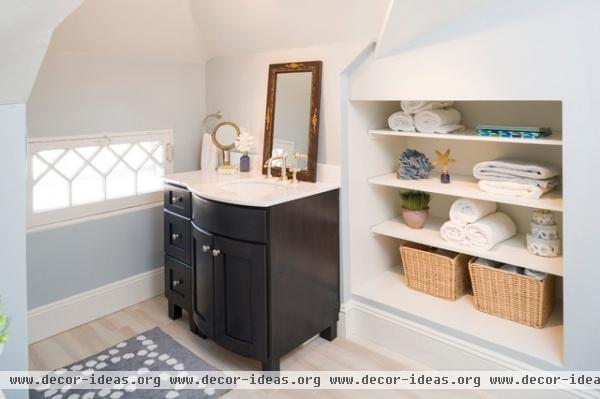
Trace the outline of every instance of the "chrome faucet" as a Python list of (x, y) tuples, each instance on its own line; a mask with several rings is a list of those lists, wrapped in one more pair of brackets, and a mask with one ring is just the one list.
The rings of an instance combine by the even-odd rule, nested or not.
[(298, 167), (298, 161), (301, 160), (308, 161), (308, 156), (307, 154), (303, 154), (298, 151), (297, 150), (294, 154), (293, 160), (292, 179), (292, 184), (298, 184), (297, 176), (297, 172), (301, 170)]
[(267, 179), (273, 179), (273, 177), (271, 171), (272, 166), (272, 162), (276, 160), (281, 160), (282, 164), (281, 171), (281, 181), (284, 182), (288, 182), (286, 166), (287, 162), (287, 154), (284, 152), (282, 155), (278, 156), (274, 156), (268, 159), (264, 165), (265, 168), (267, 168)]

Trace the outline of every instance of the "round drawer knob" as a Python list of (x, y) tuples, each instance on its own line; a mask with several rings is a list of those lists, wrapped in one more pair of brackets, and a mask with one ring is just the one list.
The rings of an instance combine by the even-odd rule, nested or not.
[(179, 234), (175, 233), (171, 235), (172, 240), (177, 240), (180, 236)]
[(176, 287), (182, 284), (182, 281), (178, 280), (176, 280), (172, 282), (172, 286), (175, 287)]
[(171, 198), (171, 202), (174, 203), (179, 202), (181, 199), (181, 197), (173, 196)]
[(212, 255), (216, 257), (217, 256), (220, 254), (220, 250), (216, 249), (214, 249), (213, 248)]
[(210, 250), (210, 246), (208, 245), (202, 245), (202, 251), (204, 252), (208, 252)]

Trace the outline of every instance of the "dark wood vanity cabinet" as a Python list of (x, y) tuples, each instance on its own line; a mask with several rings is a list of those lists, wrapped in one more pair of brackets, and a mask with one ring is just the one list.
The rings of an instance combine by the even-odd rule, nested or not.
[[(242, 355), (261, 361), (263, 370), (278, 370), (280, 357), (317, 334), (331, 340), (335, 338), (340, 302), (339, 279), (339, 189), (265, 208), (248, 207), (215, 202), (191, 195), (191, 287), (186, 296), (187, 306), (177, 305), (191, 311), (193, 323), (199, 335), (211, 338), (220, 345)], [(181, 304), (174, 293), (167, 293), (169, 303)], [(172, 234), (167, 223), (165, 218), (165, 234)]]

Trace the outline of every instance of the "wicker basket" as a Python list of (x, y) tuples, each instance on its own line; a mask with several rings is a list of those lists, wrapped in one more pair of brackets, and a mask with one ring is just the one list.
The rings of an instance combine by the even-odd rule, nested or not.
[(471, 259), (469, 266), (476, 308), (481, 311), (533, 327), (538, 328), (543, 328), (553, 310), (555, 281), (553, 275), (548, 275), (543, 281), (539, 281), (532, 277), (517, 274), (476, 263)]
[(468, 292), (470, 284), (468, 272), (468, 262), (472, 257), (462, 254), (458, 254), (453, 258), (440, 254), (433, 253), (437, 249), (414, 243), (406, 242), (399, 247), (403, 265), (409, 287), (418, 291), (447, 300), (453, 301), (458, 299)]

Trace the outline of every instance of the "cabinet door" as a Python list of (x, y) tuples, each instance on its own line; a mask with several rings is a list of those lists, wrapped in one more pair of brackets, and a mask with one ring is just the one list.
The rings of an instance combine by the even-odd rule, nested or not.
[(194, 261), (192, 267), (192, 311), (195, 323), (202, 334), (212, 338), (214, 335), (214, 324), (213, 320), (214, 308), (214, 271), (212, 250), (213, 248), (213, 236), (192, 225), (193, 255)]
[(259, 359), (267, 359), (267, 339), (266, 335), (267, 311), (266, 260), (266, 245), (248, 243), (215, 236), (214, 241), (214, 248), (219, 252), (214, 255), (215, 279), (215, 341), (221, 345), (239, 354)]

